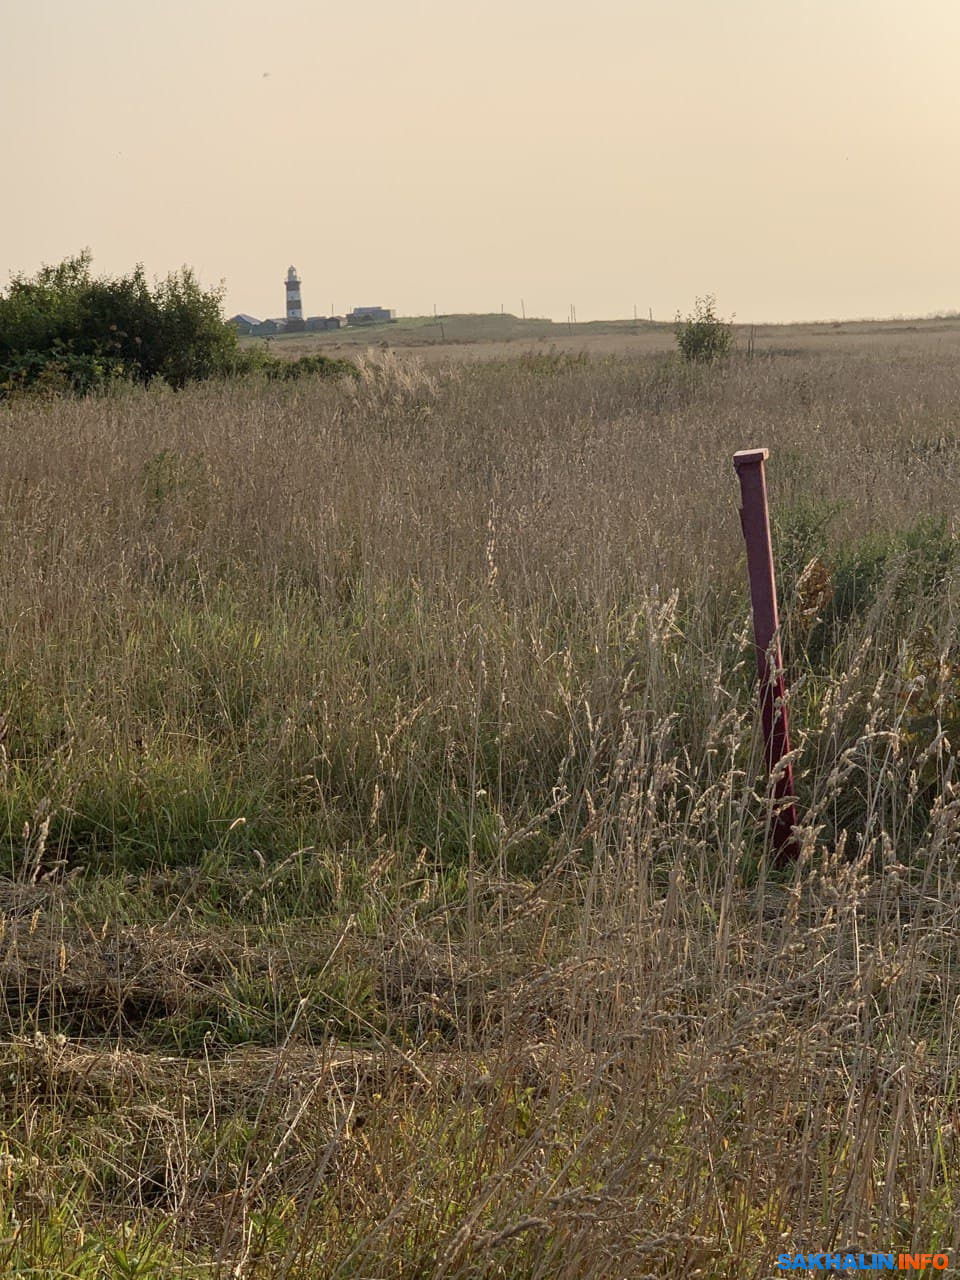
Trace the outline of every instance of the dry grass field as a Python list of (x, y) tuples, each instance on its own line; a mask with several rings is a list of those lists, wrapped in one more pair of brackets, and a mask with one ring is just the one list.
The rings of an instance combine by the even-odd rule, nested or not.
[[(960, 739), (960, 500), (960, 326), (932, 323), (761, 332), (755, 357), (704, 368), (678, 363), (669, 330), (478, 343), (363, 354), (357, 382), (232, 383), (0, 404), (0, 777), (2, 781), (0, 1275), (42, 1277), (267, 1277), (408, 1280), (761, 1280), (784, 1251), (956, 1251), (960, 1245), (960, 799), (954, 750)], [(768, 445), (803, 853), (788, 871), (771, 868), (733, 451)]]

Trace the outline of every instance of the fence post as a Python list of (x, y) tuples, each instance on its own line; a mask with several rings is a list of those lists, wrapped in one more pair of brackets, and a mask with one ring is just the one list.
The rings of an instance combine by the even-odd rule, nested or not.
[[(746, 546), (760, 690), (760, 703), (768, 771), (773, 772), (790, 749), (774, 568), (768, 509), (764, 463), (770, 454), (766, 448), (735, 452), (733, 461), (740, 483), (742, 503), (740, 517)], [(797, 822), (792, 765), (788, 762), (779, 772), (773, 791), (774, 806), (772, 836), (773, 859), (777, 865), (785, 865), (796, 853), (793, 829)]]

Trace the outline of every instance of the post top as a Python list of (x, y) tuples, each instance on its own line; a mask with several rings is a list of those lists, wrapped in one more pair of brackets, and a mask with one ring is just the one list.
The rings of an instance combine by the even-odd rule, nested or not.
[(738, 472), (744, 467), (761, 463), (770, 457), (768, 448), (756, 448), (754, 449), (742, 450), (735, 453), (733, 460), (735, 468)]

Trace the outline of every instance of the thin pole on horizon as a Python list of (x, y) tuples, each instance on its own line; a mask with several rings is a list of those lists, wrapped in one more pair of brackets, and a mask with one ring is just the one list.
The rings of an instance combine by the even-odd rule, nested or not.
[(521, 308), (522, 318), (524, 321), (526, 317), (525, 314), (525, 304), (523, 299), (521, 297)]

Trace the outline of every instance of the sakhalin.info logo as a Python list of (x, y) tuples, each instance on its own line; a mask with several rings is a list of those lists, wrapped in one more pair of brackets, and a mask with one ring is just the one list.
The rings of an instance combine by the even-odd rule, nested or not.
[(813, 1272), (818, 1271), (839, 1274), (910, 1270), (925, 1271), (931, 1268), (944, 1271), (950, 1262), (946, 1253), (880, 1253), (862, 1254), (821, 1252), (809, 1254), (780, 1254), (775, 1265), (781, 1271)]

